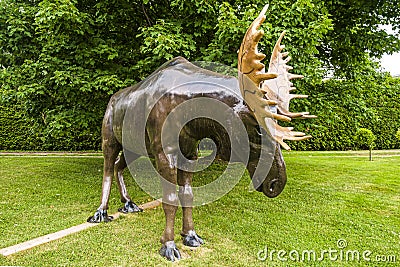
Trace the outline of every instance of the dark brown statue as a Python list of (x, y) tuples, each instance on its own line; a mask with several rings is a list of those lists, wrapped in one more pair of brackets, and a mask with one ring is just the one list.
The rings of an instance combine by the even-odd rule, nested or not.
[[(177, 208), (181, 204), (183, 211), (183, 223), (181, 233), (184, 245), (195, 247), (202, 245), (204, 241), (195, 232), (192, 216), (193, 200), (192, 182), (193, 172), (187, 169), (178, 167), (182, 157), (193, 162), (197, 159), (198, 142), (204, 138), (210, 138), (215, 142), (219, 157), (227, 161), (243, 162), (248, 170), (255, 188), (269, 197), (276, 197), (281, 193), (286, 183), (286, 168), (279, 145), (289, 150), (283, 139), (300, 140), (310, 138), (302, 133), (278, 125), (276, 120), (288, 121), (297, 117), (312, 117), (305, 113), (292, 113), (288, 111), (289, 100), (294, 97), (306, 97), (288, 94), (293, 88), (289, 80), (301, 76), (289, 74), (287, 54), (281, 52), (283, 48), (280, 44), (283, 34), (279, 39), (274, 49), (268, 72), (264, 72), (264, 66), (260, 61), (266, 56), (257, 52), (257, 44), (264, 33), (258, 29), (265, 18), (266, 6), (257, 19), (252, 23), (245, 36), (239, 52), (239, 79), (209, 71), (196, 66), (181, 57), (170, 60), (143, 81), (131, 87), (124, 89), (113, 95), (107, 108), (103, 122), (102, 133), (104, 160), (104, 174), (100, 208), (87, 220), (94, 223), (111, 221), (111, 217), (107, 215), (108, 203), (113, 176), (115, 175), (124, 207), (119, 210), (126, 213), (141, 211), (128, 194), (124, 182), (122, 173), (129, 163), (143, 155), (153, 157), (156, 168), (161, 177), (163, 205), (166, 221), (165, 229), (162, 235), (160, 254), (172, 261), (181, 257), (174, 241), (174, 225)], [(222, 103), (228, 110), (219, 110), (211, 104), (205, 108), (210, 114), (223, 113), (225, 125), (207, 116), (181, 121), (173, 120), (173, 127), (166, 129), (178, 129), (178, 143), (171, 142), (170, 136), (164, 137), (162, 133), (169, 115), (173, 113), (175, 108), (189, 101), (204, 98)], [(246, 141), (237, 140), (234, 120), (241, 122), (246, 135)], [(193, 111), (200, 112), (205, 105), (192, 106)]]

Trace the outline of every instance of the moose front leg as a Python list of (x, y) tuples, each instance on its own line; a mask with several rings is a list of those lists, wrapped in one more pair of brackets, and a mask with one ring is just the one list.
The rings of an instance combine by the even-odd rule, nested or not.
[(165, 228), (162, 236), (160, 240), (162, 246), (159, 252), (164, 257), (171, 261), (182, 258), (181, 257), (179, 250), (178, 250), (174, 241), (174, 228), (176, 212), (179, 204), (176, 187), (177, 181), (177, 172), (176, 167), (171, 163), (172, 159), (168, 160), (164, 153), (160, 153), (156, 158), (156, 162), (158, 171), (162, 177), (161, 180), (163, 192), (163, 202), (162, 206), (165, 214), (166, 222)]
[(193, 173), (188, 172), (180, 170), (178, 170), (177, 176), (178, 180), (179, 190), (179, 199), (182, 207), (183, 215), (183, 220), (181, 236), (183, 237), (183, 244), (187, 246), (194, 247), (198, 247), (205, 243), (204, 242), (201, 237), (198, 236), (194, 230), (194, 225), (192, 216), (193, 202), (192, 181)]

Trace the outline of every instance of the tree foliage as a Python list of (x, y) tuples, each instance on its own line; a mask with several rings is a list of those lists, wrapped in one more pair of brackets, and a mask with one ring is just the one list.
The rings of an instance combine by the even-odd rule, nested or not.
[(361, 128), (357, 130), (355, 137), (355, 139), (359, 147), (366, 147), (369, 151), (369, 158), (371, 162), (372, 160), (372, 149), (373, 149), (375, 145), (374, 141), (376, 140), (376, 137), (371, 130), (365, 128)]
[(374, 146), (375, 145), (374, 142), (376, 139), (376, 137), (371, 130), (365, 128), (361, 128), (357, 130), (355, 137), (356, 142), (357, 142), (359, 147), (362, 148), (372, 149)]
[(400, 31), (400, 2), (397, 0), (331, 0), (329, 1), (324, 1), (326, 7), (333, 21), (333, 30), (327, 33), (324, 37), (323, 44), (319, 47), (320, 57), (324, 62), (326, 66), (332, 68), (338, 76), (350, 78), (357, 72), (362, 72), (362, 66), (368, 61), (369, 57), (379, 58), (385, 53), (392, 53), (400, 50), (400, 45), (399, 34), (387, 32), (383, 26), (387, 26), (396, 32)]
[[(233, 66), (237, 66), (237, 50), (245, 31), (265, 3), (260, 0), (253, 1), (177, 0), (161, 1), (141, 0), (1, 0), (0, 6), (0, 84), (2, 91), (2, 102), (11, 105), (18, 104), (26, 116), (33, 119), (31, 129), (40, 139), (45, 149), (99, 149), (101, 119), (107, 102), (111, 94), (144, 78), (168, 59), (181, 55), (192, 61), (211, 61)], [(377, 24), (392, 24), (396, 30), (399, 26), (399, 5), (396, 1), (302, 0), (282, 0), (271, 3), (264, 26), (265, 35), (259, 46), (268, 57), (281, 31), (286, 30), (285, 44), (293, 59), (294, 71), (306, 76), (299, 87), (316, 90), (318, 98), (305, 102), (308, 108), (313, 110), (312, 101), (321, 102), (341, 94), (333, 91), (325, 92), (330, 87), (323, 84), (322, 79), (328, 69), (334, 69), (337, 76), (357, 81), (375, 67), (369, 57), (399, 50), (399, 42), (397, 37), (381, 31)], [(334, 90), (343, 87), (332, 82)], [(343, 86), (354, 91), (349, 82)], [(86, 145), (73, 145), (81, 141)]]

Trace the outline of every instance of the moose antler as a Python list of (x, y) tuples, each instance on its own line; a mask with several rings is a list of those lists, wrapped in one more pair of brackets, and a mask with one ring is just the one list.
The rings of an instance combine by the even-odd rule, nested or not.
[(248, 29), (243, 39), (238, 55), (238, 70), (239, 82), (242, 95), (245, 101), (253, 113), (258, 122), (275, 140), (281, 144), (283, 148), (290, 150), (290, 148), (283, 140), (304, 140), (312, 137), (300, 132), (294, 132), (292, 127), (283, 127), (279, 125), (276, 120), (289, 121), (293, 118), (316, 118), (307, 112), (297, 113), (293, 113), (289, 112), (289, 101), (294, 98), (303, 98), (308, 97), (305, 95), (294, 95), (289, 92), (295, 89), (290, 81), (292, 79), (304, 77), (287, 72), (293, 68), (287, 65), (290, 59), (287, 53), (281, 53), (284, 47), (281, 43), (285, 32), (282, 33), (275, 46), (270, 61), (268, 72), (265, 74), (265, 66), (260, 62), (265, 58), (264, 54), (258, 52), (257, 46), (264, 33), (260, 28), (265, 19), (265, 14), (269, 6), (266, 5)]

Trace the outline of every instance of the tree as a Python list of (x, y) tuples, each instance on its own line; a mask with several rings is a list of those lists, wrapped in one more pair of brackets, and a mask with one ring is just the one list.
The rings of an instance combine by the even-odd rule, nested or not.
[(371, 162), (372, 160), (372, 149), (373, 149), (375, 145), (374, 140), (375, 142), (376, 138), (372, 131), (368, 129), (364, 128), (359, 128), (356, 133), (355, 138), (357, 142), (360, 147), (368, 147), (369, 151), (369, 158)]
[[(128, 0), (106, 1), (49, 0), (37, 1), (19, 1), (5, 0), (0, 2), (0, 23), (5, 26), (0, 28), (0, 64), (3, 68), (0, 75), (2, 89), (9, 94), (3, 98), (18, 100), (24, 105), (28, 115), (36, 118), (35, 129), (44, 144), (44, 149), (79, 149), (73, 146), (85, 140), (90, 140), (90, 148), (99, 148), (99, 134), (102, 114), (110, 95), (118, 90), (141, 80), (167, 60), (175, 56), (182, 55), (191, 60), (212, 60), (231, 65), (236, 65), (236, 51), (246, 28), (259, 11), (261, 4), (256, 8), (249, 3), (231, 1), (221, 4), (217, 1), (132, 1)], [(297, 59), (298, 69), (313, 74), (320, 64), (312, 55), (317, 52), (315, 46), (329, 27), (329, 19), (310, 1), (282, 1), (271, 9), (271, 18), (267, 26), (263, 46), (271, 48), (283, 28), (288, 29), (287, 42), (291, 42), (291, 51)], [(298, 22), (308, 28), (308, 34), (298, 29)], [(297, 47), (303, 47), (303, 51), (296, 50)], [(286, 17), (282, 15), (282, 11), (287, 12)], [(299, 15), (305, 19), (299, 20)]]
[(392, 53), (400, 50), (400, 46), (399, 33), (388, 33), (382, 26), (386, 25), (396, 31), (400, 30), (400, 4), (398, 0), (334, 0), (332, 1), (324, 1), (325, 5), (332, 20), (333, 30), (328, 32), (324, 37), (323, 43), (319, 48), (320, 53), (319, 58), (324, 61), (325, 65), (334, 70), (337, 76), (342, 77), (351, 78), (355, 73), (363, 71), (362, 65), (369, 64), (369, 58), (379, 58), (385, 53)]

